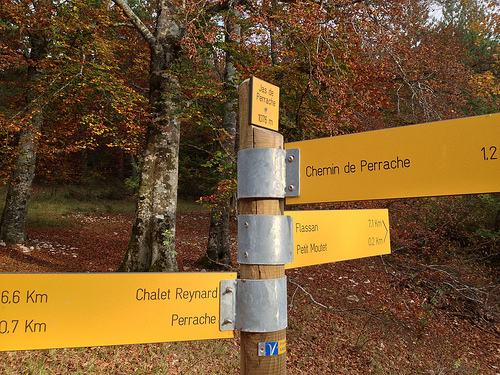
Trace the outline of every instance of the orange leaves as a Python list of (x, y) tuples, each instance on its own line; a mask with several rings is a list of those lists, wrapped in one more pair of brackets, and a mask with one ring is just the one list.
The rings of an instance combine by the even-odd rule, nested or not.
[[(39, 166), (44, 166), (39, 171), (53, 175), (47, 171), (57, 168), (66, 168), (60, 162), (72, 164), (66, 156), (71, 154), (79, 161), (81, 150), (115, 147), (133, 153), (140, 149), (149, 118), (146, 93), (148, 78), (149, 51), (135, 33), (127, 28), (119, 29), (110, 27), (113, 23), (124, 20), (105, 2), (91, 2), (80, 0), (55, 5), (52, 1), (37, 2), (7, 0), (0, 10), (3, 22), (0, 26), (0, 32), (3, 42), (0, 48), (0, 68), (3, 74), (0, 83), (4, 95), (0, 98), (0, 139), (7, 144), (19, 129), (29, 123), (32, 103), (42, 111), (44, 122), (39, 148)], [(6, 154), (2, 153), (2, 160), (10, 160)], [(33, 79), (26, 79), (28, 72)], [(79, 172), (73, 169), (71, 175)]]
[(491, 99), (496, 96), (496, 97), (500, 97), (500, 82), (498, 78), (491, 71), (487, 71), (481, 74), (477, 74), (472, 77), (471, 82), (472, 87), (474, 96), (481, 97), (485, 99)]

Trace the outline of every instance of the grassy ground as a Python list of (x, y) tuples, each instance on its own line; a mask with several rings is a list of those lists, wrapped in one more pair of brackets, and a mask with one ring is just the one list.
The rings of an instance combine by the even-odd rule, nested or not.
[[(133, 214), (135, 211), (135, 198), (132, 196), (123, 192), (117, 192), (115, 188), (110, 188), (102, 187), (99, 189), (95, 188), (91, 190), (85, 187), (72, 186), (58, 187), (41, 187), (39, 186), (34, 188), (30, 202), (27, 221), (28, 225), (47, 225), (60, 226), (73, 225), (70, 221), (60, 219), (68, 215), (81, 213), (84, 214), (103, 214), (114, 213)], [(178, 199), (178, 212), (196, 212), (204, 210), (203, 206), (190, 200)], [(3, 211), (7, 189), (4, 187), (0, 189), (0, 212), (4, 212)]]

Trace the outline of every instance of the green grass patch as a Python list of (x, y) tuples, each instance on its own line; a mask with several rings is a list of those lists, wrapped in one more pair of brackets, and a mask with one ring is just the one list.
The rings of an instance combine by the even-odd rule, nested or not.
[(203, 205), (194, 201), (191, 201), (183, 199), (178, 199), (177, 210), (179, 212), (204, 212), (209, 210)]
[[(104, 186), (99, 189), (95, 187), (91, 189), (86, 187), (72, 186), (44, 187), (36, 186), (33, 190), (30, 203), (27, 221), (28, 225), (35, 226), (51, 226), (70, 227), (74, 226), (74, 221), (66, 219), (68, 215), (80, 213), (85, 214), (108, 214), (112, 213), (127, 214), (135, 214), (136, 198), (125, 193), (127, 191), (120, 191), (115, 187), (108, 187)], [(177, 208), (179, 212), (202, 212), (207, 210), (204, 206), (194, 201), (179, 199)], [(7, 191), (7, 187), (0, 188), (0, 212), (3, 211)]]

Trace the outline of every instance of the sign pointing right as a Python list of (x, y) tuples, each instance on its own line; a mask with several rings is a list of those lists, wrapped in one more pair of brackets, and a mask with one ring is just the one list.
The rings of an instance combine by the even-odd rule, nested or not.
[(286, 211), (285, 214), (293, 217), (294, 260), (285, 266), (287, 269), (366, 257), (389, 254), (391, 252), (390, 245), (389, 218), (387, 209), (370, 209), (368, 210), (332, 210), (310, 211)]
[(393, 128), (285, 144), (287, 149), (300, 148), (300, 196), (286, 198), (286, 204), (296, 204), (364, 200), (483, 193), (496, 192), (500, 191), (500, 113), (496, 114)]

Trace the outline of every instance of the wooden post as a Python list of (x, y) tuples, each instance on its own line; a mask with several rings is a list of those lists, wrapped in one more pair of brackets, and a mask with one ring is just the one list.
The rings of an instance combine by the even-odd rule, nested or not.
[[(263, 333), (241, 332), (240, 364), (241, 374), (268, 374), (277, 375), (286, 374), (286, 352), (273, 356), (258, 356), (258, 344), (262, 342), (270, 342), (286, 340), (286, 328), (280, 331)], [(240, 150), (251, 148), (272, 148), (283, 149), (284, 144), (282, 135), (274, 131), (254, 126), (249, 124), (249, 97), (250, 93), (249, 80), (245, 80), (239, 87), (239, 114)], [(239, 214), (284, 215), (284, 199), (259, 199), (248, 198), (239, 200)], [(271, 279), (285, 277), (285, 265), (262, 265), (240, 264), (240, 279)]]

